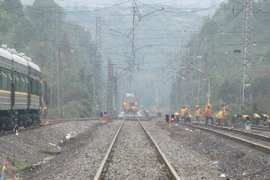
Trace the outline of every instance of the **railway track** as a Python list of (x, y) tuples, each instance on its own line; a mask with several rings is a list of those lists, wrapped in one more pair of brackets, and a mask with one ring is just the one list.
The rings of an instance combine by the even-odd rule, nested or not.
[[(180, 179), (176, 172), (160, 149), (157, 144), (143, 125), (137, 117), (133, 117), (133, 122), (129, 116), (128, 121), (124, 118), (104, 157), (102, 162), (95, 176), (94, 180), (105, 179)], [(152, 149), (156, 149), (153, 151)]]
[[(270, 133), (264, 132), (266, 133), (261, 132), (260, 130), (256, 130), (252, 129), (249, 131), (247, 131), (243, 129), (238, 129), (227, 127), (218, 126), (214, 125), (208, 125), (209, 127), (220, 130), (229, 131), (237, 134), (241, 134), (247, 136), (256, 138), (260, 140), (264, 140), (269, 142), (270, 140)], [(193, 123), (191, 124), (202, 126), (204, 126), (204, 124), (197, 123)]]
[(205, 125), (192, 124), (184, 123), (184, 125), (190, 126), (190, 127), (202, 130), (216, 134), (223, 137), (234, 141), (245, 145), (250, 147), (270, 154), (270, 137), (253, 133), (243, 131), (229, 128), (220, 127), (216, 126), (211, 126), (211, 125), (207, 128), (203, 126)]
[(265, 131), (270, 132), (270, 129), (266, 127), (262, 126), (252, 125), (251, 128), (253, 130)]

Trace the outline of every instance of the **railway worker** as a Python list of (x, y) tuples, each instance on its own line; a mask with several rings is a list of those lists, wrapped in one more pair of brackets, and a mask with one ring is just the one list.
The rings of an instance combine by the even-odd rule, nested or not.
[(221, 125), (222, 114), (224, 110), (224, 105), (221, 105), (221, 110), (219, 111), (218, 112), (215, 116), (216, 120), (217, 120), (217, 124), (220, 125)]
[(242, 122), (244, 122), (244, 123), (248, 120), (250, 120), (250, 116), (245, 114), (243, 115), (235, 115), (235, 117), (241, 117)]
[(179, 113), (177, 112), (175, 112), (174, 116), (175, 114), (175, 123), (179, 122), (180, 117), (179, 119)]
[(196, 105), (195, 116), (197, 122), (200, 123), (201, 114), (202, 114), (201, 110), (198, 105)]
[(211, 124), (213, 125), (214, 124), (213, 119), (211, 115), (211, 105), (209, 104), (208, 103), (205, 109), (205, 116), (206, 120), (205, 123), (205, 127), (208, 127), (208, 120), (211, 119)]
[(223, 121), (224, 119), (224, 125), (227, 126), (228, 125), (229, 117), (229, 110), (227, 106), (224, 106), (224, 116), (223, 114), (224, 118)]
[(262, 113), (261, 118), (263, 121), (263, 125), (266, 126), (268, 122), (269, 118), (269, 115), (265, 114), (263, 114)]
[(222, 113), (222, 111), (218, 111), (218, 113), (216, 113), (215, 117), (217, 121), (217, 124), (220, 125), (221, 125)]
[(180, 110), (180, 114), (181, 120), (183, 123), (185, 119), (185, 107), (181, 107), (183, 108)]
[(253, 117), (255, 121), (255, 124), (258, 125), (259, 125), (259, 122), (261, 118), (257, 113), (253, 113)]
[(185, 122), (191, 122), (190, 113), (189, 106), (187, 105), (185, 109)]
[(227, 125), (228, 124), (227, 120), (228, 122), (228, 109), (225, 105), (221, 105), (221, 110), (215, 115), (217, 116), (215, 116), (218, 121), (218, 125), (222, 125), (221, 124), (222, 121), (224, 125)]

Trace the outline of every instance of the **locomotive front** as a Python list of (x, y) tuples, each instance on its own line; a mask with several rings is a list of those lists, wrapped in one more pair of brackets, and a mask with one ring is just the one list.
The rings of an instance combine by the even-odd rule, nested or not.
[(136, 98), (134, 94), (126, 94), (125, 98), (124, 99), (124, 105), (123, 103), (124, 109), (124, 113), (127, 114), (136, 114), (138, 110), (138, 103)]

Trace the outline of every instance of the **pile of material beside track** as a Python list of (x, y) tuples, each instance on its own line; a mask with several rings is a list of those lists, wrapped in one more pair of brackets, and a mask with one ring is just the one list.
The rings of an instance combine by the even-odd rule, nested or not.
[[(270, 154), (270, 141), (269, 137), (256, 134), (252, 133), (245, 132), (237, 130), (229, 129), (230, 128), (225, 128), (214, 126), (210, 126), (207, 128), (202, 125), (197, 125), (186, 123), (181, 123), (181, 124), (190, 126), (190, 127), (202, 130), (216, 134), (223, 137), (234, 141), (245, 145), (250, 147), (261, 151)], [(234, 132), (235, 134), (233, 135), (231, 135), (232, 133), (230, 132)], [(226, 131), (226, 133), (222, 132), (220, 131)], [(216, 130), (212, 129), (214, 128), (218, 129)], [(236, 137), (238, 136), (243, 136), (240, 138), (241, 137)], [(260, 143), (257, 142), (260, 141)]]
[(41, 122), (41, 126), (45, 126), (49, 125), (62, 123), (66, 122), (77, 121), (88, 121), (95, 120), (99, 120), (99, 118), (74, 118), (72, 119), (43, 119)]

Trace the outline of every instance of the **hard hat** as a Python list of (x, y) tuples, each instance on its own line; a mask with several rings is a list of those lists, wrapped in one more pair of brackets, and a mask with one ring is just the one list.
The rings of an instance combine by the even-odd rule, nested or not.
[(197, 108), (200, 106), (196, 105), (196, 109)]

